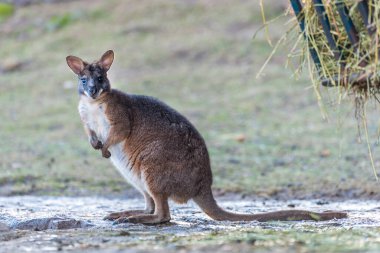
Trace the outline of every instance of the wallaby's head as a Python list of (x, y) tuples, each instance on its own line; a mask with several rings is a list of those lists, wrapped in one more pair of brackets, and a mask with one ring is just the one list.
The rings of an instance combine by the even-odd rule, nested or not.
[(107, 77), (107, 72), (110, 68), (112, 64), (114, 57), (114, 52), (111, 50), (106, 51), (99, 60), (94, 62), (90, 64), (84, 61), (80, 58), (75, 56), (67, 56), (66, 59), (68, 65), (74, 73), (78, 75), (78, 90), (80, 94), (84, 94), (92, 99), (96, 99), (102, 92), (106, 92), (110, 90), (110, 83)]

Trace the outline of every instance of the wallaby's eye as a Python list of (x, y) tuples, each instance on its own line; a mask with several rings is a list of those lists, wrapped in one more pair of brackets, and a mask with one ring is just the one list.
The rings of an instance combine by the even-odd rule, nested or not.
[(100, 76), (97, 78), (98, 82), (103, 82), (103, 78), (104, 77)]
[(87, 82), (87, 78), (83, 77), (81, 78), (80, 79), (81, 82), (84, 86)]

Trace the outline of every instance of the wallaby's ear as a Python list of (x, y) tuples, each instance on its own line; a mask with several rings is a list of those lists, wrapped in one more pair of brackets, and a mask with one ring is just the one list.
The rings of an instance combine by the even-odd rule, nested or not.
[(72, 70), (75, 74), (79, 75), (84, 69), (85, 68), (85, 64), (84, 64), (83, 60), (78, 57), (74, 56), (67, 56), (66, 59), (68, 65)]
[(114, 59), (114, 52), (111, 50), (109, 50), (103, 54), (99, 62), (106, 71), (108, 71), (110, 68)]

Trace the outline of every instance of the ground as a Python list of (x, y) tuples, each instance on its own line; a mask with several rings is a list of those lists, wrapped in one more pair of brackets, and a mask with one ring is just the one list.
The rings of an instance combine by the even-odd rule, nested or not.
[[(354, 106), (350, 98), (339, 101), (334, 90), (321, 89), (324, 107), (329, 117), (325, 119), (306, 71), (296, 79), (291, 68), (285, 68), (287, 55), (295, 41), (287, 41), (284, 47), (279, 48), (260, 76), (256, 76), (273, 48), (269, 45), (263, 29), (253, 36), (262, 26), (259, 0), (177, 1), (171, 0), (85, 1), (26, 1), (16, 3), (31, 2), (28, 6), (17, 6), (12, 16), (0, 20), (0, 128), (0, 195), (13, 197), (18, 195), (61, 196), (98, 196), (130, 199), (138, 196), (99, 153), (90, 148), (81, 125), (77, 111), (76, 77), (66, 65), (65, 56), (73, 54), (90, 61), (95, 60), (108, 49), (114, 49), (116, 58), (109, 75), (113, 87), (129, 92), (154, 96), (164, 101), (188, 117), (203, 135), (209, 148), (214, 176), (214, 192), (219, 196), (244, 196), (252, 199), (267, 200), (321, 199), (342, 201), (355, 199), (376, 200), (380, 198), (379, 184), (370, 165), (365, 135), (361, 132), (362, 141), (358, 142), (357, 122), (354, 116)], [(370, 102), (368, 114), (369, 140), (377, 168), (379, 164), (377, 137), (378, 120), (375, 102)], [(270, 37), (273, 45), (290, 26), (291, 16), (285, 16), (269, 26)], [(287, 6), (287, 1), (264, 0), (268, 20), (282, 14)], [(282, 245), (277, 238), (284, 235), (273, 230), (272, 245)], [(296, 247), (295, 238), (290, 231), (286, 244)], [(1, 205), (6, 206), (7, 200), (3, 199)], [(332, 228), (325, 233), (334, 233)]]
[[(222, 198), (219, 202), (223, 207), (233, 211), (248, 212), (259, 212), (270, 211), (287, 208), (306, 208), (320, 211), (327, 210), (347, 210), (350, 218), (323, 222), (240, 222), (212, 221), (192, 203), (185, 205), (176, 205), (172, 202), (172, 219), (170, 223), (153, 226), (126, 224), (112, 225), (112, 222), (101, 219), (109, 212), (123, 210), (123, 208), (144, 208), (142, 199), (128, 199), (89, 197), (39, 197), (25, 196), (23, 197), (6, 197), (0, 198), (0, 203), (8, 203), (3, 205), (0, 214), (0, 224), (5, 224), (13, 229), (0, 233), (0, 252), (45, 252), (58, 250), (63, 251), (94, 252), (92, 251), (119, 252), (123, 250), (127, 252), (145, 252), (152, 249), (159, 252), (216, 252), (229, 252), (233, 251), (250, 252), (254, 249), (258, 252), (286, 252), (290, 251), (305, 252), (315, 251), (320, 252), (350, 251), (364, 250), (376, 252), (380, 249), (380, 210), (377, 201), (338, 201), (334, 202), (308, 201), (256, 201), (251, 199), (231, 198)], [(41, 225), (48, 218), (54, 219), (52, 229), (47, 230)], [(77, 229), (55, 229), (73, 227)], [(61, 220), (61, 225), (53, 226)]]

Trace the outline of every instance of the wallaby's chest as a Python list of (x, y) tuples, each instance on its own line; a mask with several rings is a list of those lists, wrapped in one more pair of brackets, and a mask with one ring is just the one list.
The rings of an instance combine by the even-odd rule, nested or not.
[[(107, 105), (103, 104), (95, 103), (91, 101), (87, 98), (83, 96), (79, 103), (78, 110), (83, 123), (86, 127), (95, 132), (99, 140), (103, 143), (106, 141), (110, 133), (110, 123), (105, 112)], [(128, 154), (125, 152), (124, 147), (125, 143), (123, 141), (115, 145), (109, 147), (109, 151), (111, 152), (111, 160), (114, 165), (125, 178), (133, 185), (142, 192), (146, 188), (145, 183), (137, 175), (132, 172), (131, 163), (130, 165)]]
[(101, 104), (92, 102), (87, 98), (82, 96), (80, 100), (78, 108), (80, 116), (84, 124), (90, 129), (95, 132), (97, 136), (101, 142), (105, 142), (108, 137), (110, 128), (110, 123), (105, 112), (106, 106), (105, 104)]

